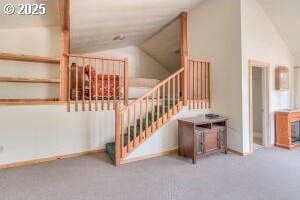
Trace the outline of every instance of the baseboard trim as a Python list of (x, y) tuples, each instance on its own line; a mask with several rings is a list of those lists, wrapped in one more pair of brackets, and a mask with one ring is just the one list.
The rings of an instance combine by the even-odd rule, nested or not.
[(123, 160), (121, 160), (121, 164), (125, 164), (129, 163), (143, 160), (153, 158), (162, 156), (176, 153), (178, 152), (178, 149), (172, 149), (174, 150), (170, 150), (154, 154), (147, 155), (134, 158)]
[(58, 156), (44, 158), (31, 160), (25, 161), (17, 162), (6, 164), (0, 165), (0, 170), (3, 169), (18, 167), (20, 167), (32, 165), (41, 163), (46, 162), (58, 160), (63, 159), (65, 159), (77, 157), (88, 154), (92, 154), (97, 153), (104, 152), (107, 150), (104, 148), (100, 148), (100, 149), (85, 151), (76, 153), (60, 155)]
[(240, 156), (247, 156), (251, 154), (252, 153), (246, 152), (241, 152), (228, 148), (227, 150), (230, 152)]

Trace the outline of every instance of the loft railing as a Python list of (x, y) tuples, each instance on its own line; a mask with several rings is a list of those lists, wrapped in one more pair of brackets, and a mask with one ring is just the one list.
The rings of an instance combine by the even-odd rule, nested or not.
[(211, 62), (202, 60), (188, 59), (187, 62), (187, 87), (186, 85), (187, 93), (187, 102), (189, 106), (190, 109), (199, 109), (210, 108), (211, 104), (210, 80), (210, 63)]
[(69, 83), (68, 106), (68, 110), (71, 111), (71, 104), (75, 104), (75, 111), (78, 111), (79, 104), (81, 104), (81, 110), (86, 111), (86, 104), (88, 104), (88, 111), (96, 110), (95, 111), (115, 108), (116, 103), (121, 101), (126, 105), (128, 105), (128, 59), (115, 59), (95, 57), (89, 56), (73, 55), (69, 55)]

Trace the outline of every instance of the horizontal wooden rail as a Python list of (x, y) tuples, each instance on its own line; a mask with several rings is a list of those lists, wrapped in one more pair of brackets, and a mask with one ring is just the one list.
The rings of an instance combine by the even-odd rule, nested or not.
[(13, 82), (30, 83), (60, 83), (60, 80), (58, 79), (48, 79), (32, 78), (22, 78), (6, 77), (0, 77), (0, 82)]
[(79, 55), (73, 54), (67, 54), (67, 56), (75, 58), (79, 58), (90, 59), (102, 60), (111, 61), (117, 61), (124, 62), (126, 59), (127, 58), (123, 59), (107, 58), (102, 57), (88, 56)]
[(110, 110), (112, 104), (114, 109), (117, 101), (123, 100), (125, 105), (128, 105), (128, 59), (112, 59), (99, 57), (68, 54), (69, 58), (69, 79), (68, 109), (70, 112), (70, 106), (72, 101), (75, 101), (75, 111), (79, 111), (79, 102), (81, 99), (81, 110), (84, 111), (86, 110), (85, 102), (88, 102), (88, 111), (96, 110), (95, 111), (107, 109)]
[(62, 104), (66, 104), (67, 102), (58, 101), (60, 100), (57, 98), (48, 98), (46, 99), (0, 99), (0, 106), (7, 105), (7, 106), (10, 105), (45, 105)]
[(60, 62), (60, 58), (51, 57), (47, 57), (31, 55), (20, 54), (4, 53), (0, 53), (0, 60), (7, 60), (16, 61), (31, 62), (46, 63), (55, 64), (59, 64)]

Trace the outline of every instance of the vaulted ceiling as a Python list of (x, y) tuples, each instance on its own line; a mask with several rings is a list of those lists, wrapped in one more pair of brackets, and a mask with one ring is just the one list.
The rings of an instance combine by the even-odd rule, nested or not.
[[(21, 28), (27, 28), (45, 26), (55, 26), (60, 24), (58, 2), (57, 0), (23, 0), (25, 1), (17, 0), (1, 0), (0, 3), (0, 29)], [(44, 15), (18, 15), (19, 8), (18, 5), (23, 3), (24, 4), (45, 4), (46, 6), (46, 14)], [(15, 8), (15, 13), (12, 15), (8, 15), (4, 13), (3, 9), (6, 4), (10, 4), (14, 6)]]
[(181, 61), (180, 47), (181, 35), (181, 23), (180, 18), (178, 18), (172, 22), (152, 37), (143, 42), (139, 47), (147, 53), (156, 60), (170, 72), (174, 72), (179, 68)]
[[(88, 53), (90, 52), (122, 47), (130, 45), (138, 45), (155, 34), (157, 32), (163, 27), (174, 19), (183, 11), (187, 11), (202, 1), (203, 0), (71, 0), (71, 51), (74, 53)], [(121, 34), (124, 34), (125, 38), (124, 40), (114, 40), (112, 39)]]
[(258, 0), (267, 15), (281, 36), (286, 43), (292, 54), (297, 57), (300, 57), (300, 0)]

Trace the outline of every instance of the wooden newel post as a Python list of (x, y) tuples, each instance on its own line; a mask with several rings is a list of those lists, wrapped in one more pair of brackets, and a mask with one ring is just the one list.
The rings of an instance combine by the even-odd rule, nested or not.
[(125, 58), (124, 61), (124, 103), (127, 107), (128, 103), (128, 58)]
[(121, 105), (119, 101), (116, 103), (115, 112), (115, 164), (116, 166), (120, 165), (121, 151), (121, 118)]
[(185, 12), (184, 11), (181, 15), (181, 67), (184, 68), (184, 74), (182, 78), (181, 84), (181, 88), (183, 101), (183, 105), (187, 105), (187, 89), (188, 91), (187, 84), (188, 79), (187, 74), (187, 57), (188, 53), (187, 46), (187, 13)]

